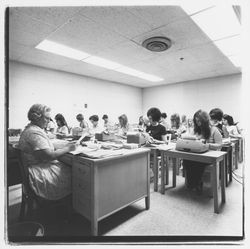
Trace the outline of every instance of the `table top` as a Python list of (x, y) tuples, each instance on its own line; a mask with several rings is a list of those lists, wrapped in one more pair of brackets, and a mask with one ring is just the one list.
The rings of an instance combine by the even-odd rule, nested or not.
[(173, 149), (169, 149), (171, 150), (166, 150), (165, 152), (168, 156), (177, 157), (188, 160), (204, 162), (209, 163), (213, 163), (219, 161), (223, 159), (226, 153), (227, 152), (210, 150), (204, 153), (196, 153), (180, 151)]

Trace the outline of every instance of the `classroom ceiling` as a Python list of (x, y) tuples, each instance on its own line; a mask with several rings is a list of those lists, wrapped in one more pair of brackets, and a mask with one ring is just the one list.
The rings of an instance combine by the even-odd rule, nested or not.
[[(135, 86), (142, 88), (187, 81), (240, 73), (240, 68), (235, 67), (232, 63), (213, 43), (208, 37), (179, 6), (117, 6), (113, 7), (90, 6), (86, 7), (13, 7), (9, 9), (9, 59), (11, 60), (52, 69)], [(164, 79), (160, 82), (152, 82), (107, 69), (40, 50), (34, 48), (45, 39), (46, 39), (107, 59), (146, 73), (155, 75)], [(165, 36), (171, 39), (172, 45), (169, 49), (163, 52), (153, 52), (142, 47), (142, 41), (153, 36)]]

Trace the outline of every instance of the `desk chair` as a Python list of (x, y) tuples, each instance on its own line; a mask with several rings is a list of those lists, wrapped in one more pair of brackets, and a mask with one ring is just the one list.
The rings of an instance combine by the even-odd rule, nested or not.
[(24, 164), (22, 159), (22, 155), (21, 151), (18, 147), (18, 145), (14, 145), (14, 148), (17, 152), (21, 174), (22, 184), (22, 196), (21, 207), (19, 217), (19, 221), (23, 221), (29, 218), (33, 218), (34, 214), (35, 214), (34, 211), (36, 211), (35, 205), (40, 208), (42, 209), (47, 208), (55, 208), (61, 206), (65, 206), (67, 209), (67, 220), (70, 219), (72, 211), (72, 195), (70, 195), (58, 200), (48, 200), (36, 195), (32, 188), (30, 187), (29, 180), (29, 174), (28, 169)]

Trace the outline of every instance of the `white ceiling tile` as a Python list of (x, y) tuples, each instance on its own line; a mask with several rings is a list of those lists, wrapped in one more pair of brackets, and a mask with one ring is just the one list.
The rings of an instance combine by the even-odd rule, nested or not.
[[(126, 41), (126, 39), (119, 35), (97, 24), (93, 21), (80, 15), (74, 15), (76, 16), (70, 20), (72, 21), (68, 23), (61, 27), (49, 37), (50, 40), (60, 42), (61, 36), (64, 41), (63, 45), (70, 45), (74, 39), (77, 44), (78, 48), (81, 47), (84, 51), (88, 53), (92, 51), (97, 51), (102, 50), (105, 48), (112, 47), (116, 44)], [(67, 43), (67, 36), (69, 40)]]
[(206, 35), (202, 32), (201, 31), (193, 21), (188, 17), (187, 18), (183, 18), (175, 22), (169, 24), (165, 26), (151, 31), (137, 37), (133, 38), (133, 40), (139, 44), (142, 44), (143, 41), (151, 37), (158, 36), (163, 36), (168, 38), (171, 40), (172, 44), (168, 51), (166, 52), (171, 52), (190, 47), (192, 47), (206, 43), (210, 42), (210, 41)]
[(187, 17), (187, 15), (180, 6), (137, 6), (135, 7), (127, 7), (127, 10), (132, 13), (139, 17), (139, 18), (143, 20), (149, 25), (154, 28), (156, 28), (173, 22), (185, 17)]
[(140, 18), (128, 11), (126, 7), (122, 7), (87, 7), (80, 11), (81, 14), (104, 26), (122, 35), (123, 36), (130, 38), (137, 36), (150, 30), (151, 30), (152, 26), (149, 25)]
[(10, 30), (15, 29), (29, 33), (41, 35), (46, 36), (50, 34), (51, 32), (55, 30), (55, 26), (52, 26), (47, 24), (31, 18), (28, 16), (27, 16), (19, 11), (11, 11), (10, 9), (9, 24), (9, 28)]
[[(82, 7), (14, 7), (13, 10), (19, 12), (28, 16), (34, 19), (41, 21), (41, 22), (55, 26), (59, 26), (65, 23), (66, 22), (78, 12)], [(11, 10), (13, 8), (10, 8), (10, 12)]]
[(16, 60), (20, 58), (20, 57), (31, 49), (30, 47), (20, 44), (17, 43), (13, 41), (10, 41), (9, 44), (9, 50), (8, 48), (9, 55), (9, 59), (12, 60)]
[(25, 31), (13, 28), (9, 30), (9, 40), (22, 45), (27, 46), (34, 49), (34, 47), (38, 44), (44, 39), (45, 39), (44, 35), (37, 33), (37, 34), (26, 32)]

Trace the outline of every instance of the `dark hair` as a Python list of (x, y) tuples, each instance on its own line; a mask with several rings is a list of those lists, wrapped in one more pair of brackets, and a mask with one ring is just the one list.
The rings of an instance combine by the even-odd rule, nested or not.
[(151, 116), (152, 117), (152, 121), (155, 122), (159, 122), (161, 118), (161, 112), (158, 108), (152, 107), (154, 108), (150, 108), (147, 112), (147, 117)]
[[(200, 110), (199, 110), (194, 114), (193, 118), (194, 128), (194, 132), (198, 134), (203, 136), (205, 139), (209, 139), (211, 135), (211, 131), (210, 127), (209, 116), (207, 112)], [(200, 122), (201, 124), (199, 125), (197, 124), (196, 117)]]
[(166, 117), (167, 119), (167, 114), (164, 112), (165, 113), (161, 113), (161, 117), (165, 119)]
[(234, 125), (235, 125), (234, 121), (232, 116), (225, 114), (223, 115), (223, 119), (227, 120), (229, 126)]
[(99, 119), (98, 115), (93, 115), (89, 117), (89, 120), (96, 121), (96, 122), (100, 120)]
[(67, 122), (66, 121), (63, 115), (59, 113), (60, 114), (56, 114), (55, 119), (56, 121), (60, 121), (61, 125), (64, 126), (64, 125), (68, 128)]
[(122, 115), (118, 117), (119, 121), (122, 121), (122, 127), (127, 127), (128, 123), (128, 119), (126, 114), (122, 114)]
[(76, 119), (81, 121), (84, 120), (84, 116), (82, 114), (78, 114), (76, 117)]
[(223, 112), (222, 110), (218, 108), (213, 108), (215, 109), (212, 109), (209, 113), (210, 118), (213, 120), (221, 121), (223, 116)]
[(171, 115), (170, 119), (173, 123), (174, 120), (176, 123), (176, 128), (178, 129), (180, 126), (180, 118), (179, 114), (175, 113)]
[(104, 114), (102, 117), (102, 119), (108, 119), (108, 115)]

